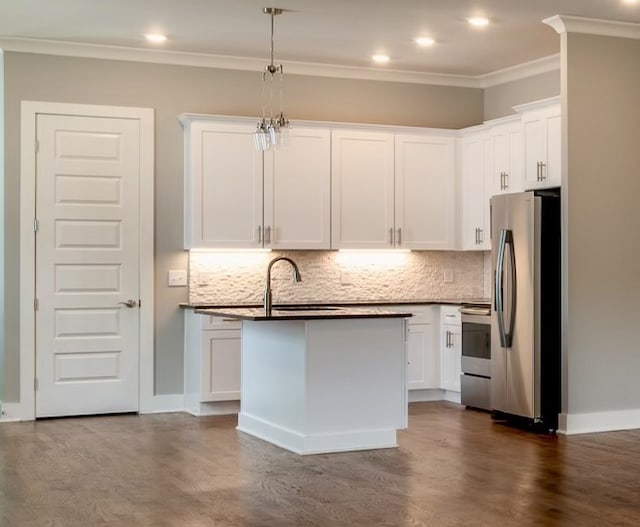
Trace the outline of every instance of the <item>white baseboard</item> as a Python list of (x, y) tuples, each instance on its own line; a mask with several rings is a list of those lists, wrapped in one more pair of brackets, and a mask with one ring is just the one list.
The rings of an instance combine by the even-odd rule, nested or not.
[(251, 415), (240, 413), (238, 417), (238, 430), (298, 454), (304, 455), (376, 449), (397, 447), (396, 429), (367, 430), (355, 430), (336, 433), (310, 434), (305, 434), (295, 430), (288, 429), (276, 424)]
[(240, 401), (221, 401), (217, 402), (200, 402), (193, 404), (185, 405), (184, 411), (192, 415), (197, 416), (233, 415), (240, 413)]
[(445, 401), (453, 402), (460, 404), (461, 401), (460, 396), (460, 392), (456, 392), (440, 389), (421, 389), (417, 390), (408, 390), (408, 402), (422, 402)]
[(559, 420), (558, 433), (569, 435), (600, 432), (640, 429), (640, 409), (574, 414), (559, 414)]
[(162, 413), (179, 412), (184, 411), (184, 394), (168, 394), (166, 395), (154, 395), (152, 401), (151, 407), (146, 409), (141, 409), (140, 414)]
[(20, 403), (14, 403), (0, 402), (0, 407), (1, 411), (0, 416), (0, 422), (12, 422), (21, 421), (21, 408)]
[(445, 392), (440, 389), (421, 389), (417, 390), (408, 390), (408, 402), (425, 402), (440, 401), (444, 400), (445, 396)]

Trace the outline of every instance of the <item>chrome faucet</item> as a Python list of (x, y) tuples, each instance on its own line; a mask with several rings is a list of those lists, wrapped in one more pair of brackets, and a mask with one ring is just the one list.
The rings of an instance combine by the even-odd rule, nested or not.
[(271, 316), (272, 312), (272, 302), (271, 279), (271, 270), (273, 265), (280, 260), (284, 260), (290, 263), (294, 271), (293, 276), (296, 282), (301, 282), (301, 276), (298, 268), (295, 262), (291, 258), (280, 256), (271, 260), (267, 267), (266, 282), (264, 297), (264, 308), (265, 316)]

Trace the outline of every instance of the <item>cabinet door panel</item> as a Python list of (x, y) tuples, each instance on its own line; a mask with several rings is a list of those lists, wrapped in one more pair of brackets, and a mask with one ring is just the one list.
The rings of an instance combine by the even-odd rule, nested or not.
[(454, 142), (452, 138), (400, 135), (395, 137), (395, 212), (396, 246), (411, 249), (452, 249), (455, 242), (455, 217)]
[(441, 387), (449, 391), (460, 392), (461, 358), (461, 327), (458, 325), (442, 325), (442, 331), (441, 352), (442, 376)]
[(289, 144), (280, 149), (265, 153), (265, 226), (270, 236), (265, 245), (275, 249), (330, 249), (330, 133), (329, 129), (294, 128), (290, 133)]
[(191, 212), (190, 218), (191, 228), (189, 247), (254, 248), (259, 246), (258, 229), (262, 224), (262, 154), (256, 151), (253, 142), (253, 128), (244, 124), (194, 123), (191, 130), (190, 157), (190, 173), (185, 194), (189, 201), (186, 205)]
[(462, 141), (462, 242), (464, 250), (486, 250), (490, 248), (489, 224), (489, 199), (492, 187), (492, 176), (494, 168), (493, 149), (493, 141), (489, 134), (485, 132), (464, 137)]
[(434, 326), (430, 324), (409, 324), (408, 329), (408, 372), (407, 377), (408, 389), (435, 389), (440, 387), (440, 365), (438, 349), (435, 342)]
[(334, 130), (332, 136), (332, 248), (390, 248), (390, 231), (393, 227), (394, 215), (393, 170), (393, 135), (386, 133)]
[(214, 331), (202, 331), (201, 401), (215, 401), (236, 400), (240, 399), (240, 357), (241, 341), (240, 330), (218, 330)]

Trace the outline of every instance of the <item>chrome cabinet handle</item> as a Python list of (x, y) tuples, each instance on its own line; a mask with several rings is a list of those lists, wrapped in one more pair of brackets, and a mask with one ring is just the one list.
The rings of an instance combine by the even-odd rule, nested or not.
[(508, 188), (508, 173), (504, 172), (502, 172), (501, 175), (501, 190), (507, 190)]
[(397, 245), (400, 246), (402, 242), (402, 235), (401, 228), (398, 228), (397, 231)]
[(542, 162), (540, 162), (540, 181), (545, 181), (546, 179), (545, 169), (547, 165), (546, 163)]
[(479, 236), (478, 233), (479, 229), (477, 228), (475, 228), (475, 243), (477, 246), (479, 242), (478, 239), (479, 239), (478, 236)]
[(391, 229), (390, 227), (389, 232), (390, 239), (389, 242), (392, 247), (394, 244), (394, 229), (392, 228)]
[(137, 303), (134, 299), (129, 299), (129, 300), (122, 302), (118, 302), (119, 305), (123, 305), (127, 307), (127, 308), (131, 308), (136, 307)]
[(267, 226), (265, 229), (265, 244), (271, 244), (271, 226)]
[(260, 245), (262, 245), (262, 226), (258, 226), (257, 229), (257, 238), (258, 242), (256, 242)]

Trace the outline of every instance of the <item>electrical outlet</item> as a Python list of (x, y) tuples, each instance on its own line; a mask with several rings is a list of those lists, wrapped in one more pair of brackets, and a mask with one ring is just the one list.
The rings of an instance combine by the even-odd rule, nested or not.
[(168, 287), (183, 287), (187, 286), (187, 270), (170, 270), (168, 273)]
[(443, 273), (443, 279), (444, 283), (453, 283), (454, 281), (454, 270), (452, 269), (445, 269)]

